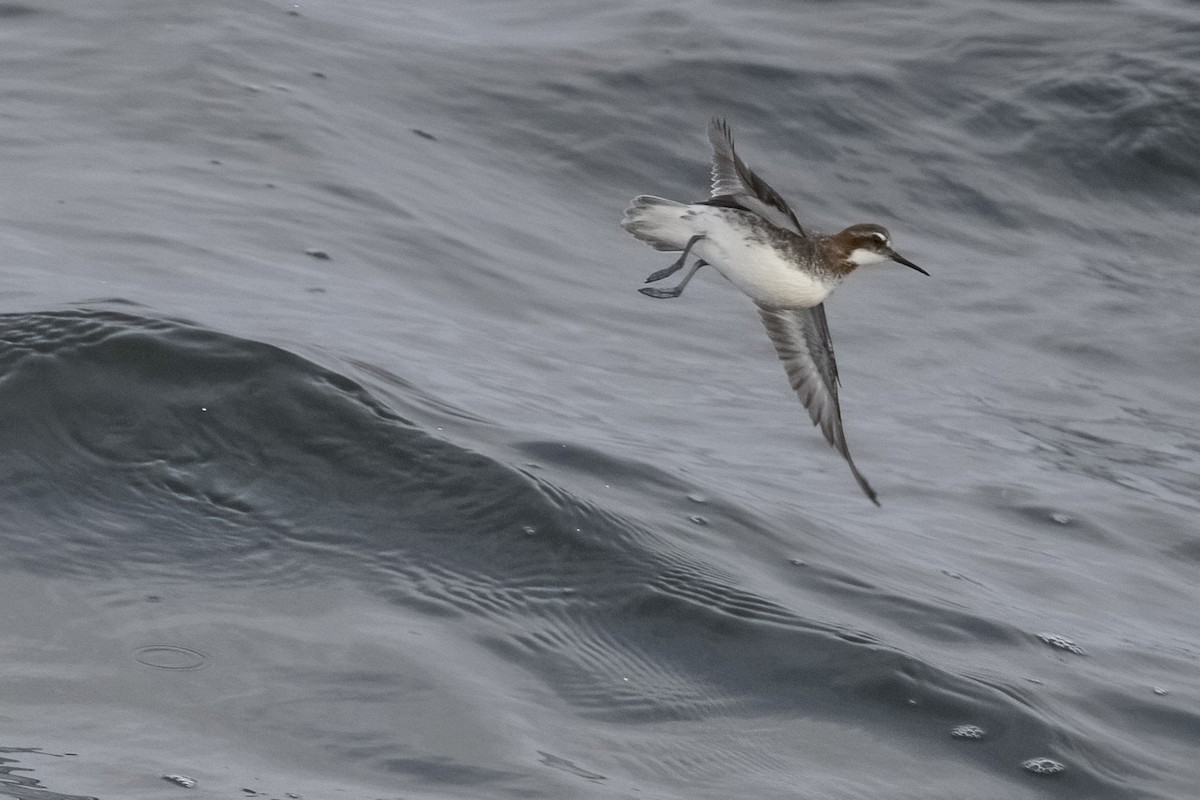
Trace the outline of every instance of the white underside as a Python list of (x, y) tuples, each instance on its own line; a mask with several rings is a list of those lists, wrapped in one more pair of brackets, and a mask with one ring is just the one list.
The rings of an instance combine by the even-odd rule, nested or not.
[(751, 236), (735, 211), (700, 205), (688, 206), (694, 234), (702, 234), (706, 237), (695, 245), (691, 252), (717, 269), (731, 282), (759, 304), (774, 308), (808, 308), (823, 302), (837, 285), (837, 281), (823, 281), (800, 268), (806, 266), (786, 259), (786, 254)]

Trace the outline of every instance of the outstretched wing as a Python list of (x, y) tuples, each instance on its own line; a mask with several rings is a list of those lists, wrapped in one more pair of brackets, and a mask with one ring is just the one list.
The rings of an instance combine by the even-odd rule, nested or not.
[(876, 493), (856, 467), (848, 449), (842, 424), (838, 393), (837, 369), (823, 304), (811, 308), (778, 310), (760, 307), (759, 311), (768, 334), (783, 364), (793, 389), (808, 411), (815, 425), (819, 426), (828, 442), (843, 455), (860, 487), (872, 502), (879, 506)]
[(736, 153), (731, 131), (725, 120), (714, 118), (709, 125), (709, 138), (713, 149), (711, 198), (717, 201), (716, 205), (732, 205), (757, 214), (778, 227), (788, 229), (802, 236), (807, 235), (790, 208), (781, 196), (756, 174), (745, 165)]

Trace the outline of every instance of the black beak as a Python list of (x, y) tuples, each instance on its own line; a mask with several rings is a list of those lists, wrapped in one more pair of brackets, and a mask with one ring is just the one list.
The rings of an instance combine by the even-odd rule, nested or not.
[(890, 259), (896, 262), (911, 268), (927, 276), (930, 274), (920, 267), (905, 258), (894, 251), (889, 250), (887, 254)]

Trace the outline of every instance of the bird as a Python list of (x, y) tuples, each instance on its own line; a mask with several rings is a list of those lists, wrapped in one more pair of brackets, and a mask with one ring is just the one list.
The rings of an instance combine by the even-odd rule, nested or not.
[(690, 257), (697, 259), (677, 286), (667, 288), (642, 286), (638, 291), (654, 299), (678, 298), (698, 270), (710, 265), (753, 300), (792, 387), (829, 444), (842, 455), (862, 492), (878, 507), (878, 495), (854, 463), (844, 433), (838, 393), (840, 381), (823, 301), (857, 268), (892, 260), (928, 276), (929, 272), (895, 252), (889, 231), (875, 223), (857, 223), (829, 236), (804, 229), (783, 197), (745, 164), (736, 152), (732, 130), (725, 119), (713, 118), (707, 132), (712, 149), (710, 198), (695, 203), (682, 203), (651, 195), (636, 196), (625, 211), (620, 224), (624, 229), (656, 250), (681, 253), (673, 264), (650, 275), (645, 282), (653, 284), (683, 269)]

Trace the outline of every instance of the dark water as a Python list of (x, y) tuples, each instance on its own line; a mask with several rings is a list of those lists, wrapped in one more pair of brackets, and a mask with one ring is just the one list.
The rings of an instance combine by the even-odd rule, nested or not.
[[(733, 4), (119, 2), (0, 4), (0, 176), (0, 543), (0, 793), (17, 798), (134, 797), (579, 798), (1194, 798), (1200, 781), (1200, 341), (1196, 214), (1200, 209), (1200, 8), (1193, 3)], [(857, 273), (829, 303), (850, 446), (884, 504), (873, 508), (797, 406), (747, 300), (710, 275), (670, 304), (637, 296), (639, 281), (668, 261), (616, 227), (626, 200), (643, 191), (691, 200), (707, 191), (705, 125), (713, 113), (730, 117), (742, 152), (816, 229), (878, 221), (931, 277), (883, 267)], [(1064, 766), (1053, 776), (1022, 768), (1038, 757)]]

